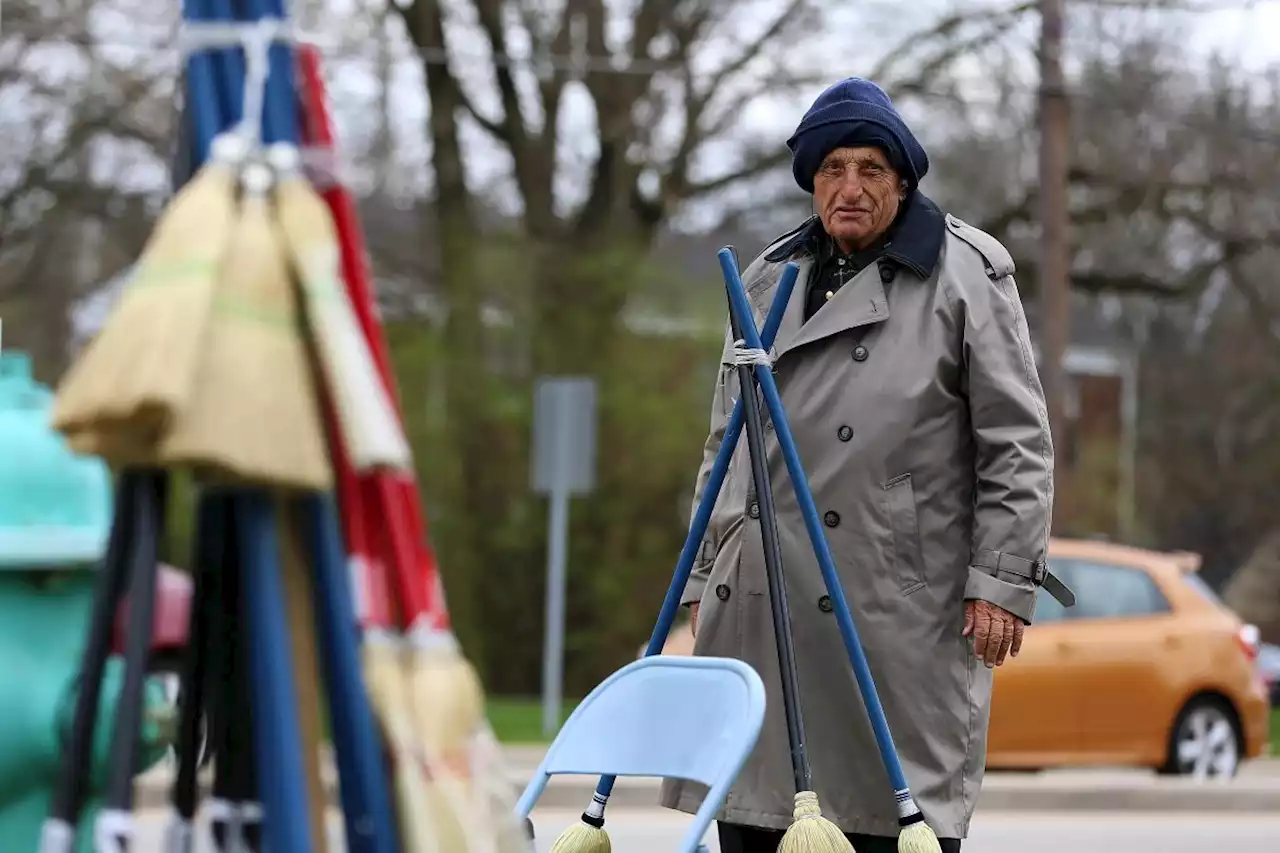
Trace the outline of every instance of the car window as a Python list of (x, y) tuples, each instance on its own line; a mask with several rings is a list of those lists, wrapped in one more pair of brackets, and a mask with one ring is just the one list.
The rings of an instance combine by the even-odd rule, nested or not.
[(1230, 610), (1225, 603), (1219, 596), (1204, 580), (1194, 573), (1188, 573), (1183, 575), (1184, 581), (1208, 602), (1223, 610)]
[(1036, 604), (1033, 619), (1034, 624), (1040, 624), (1060, 621), (1066, 618), (1066, 608), (1041, 587), (1036, 590)]
[(1081, 560), (1053, 560), (1053, 570), (1076, 594), (1076, 605), (1065, 612), (1065, 618), (1075, 620), (1086, 619), (1131, 618), (1166, 613), (1171, 610), (1168, 601), (1148, 574), (1140, 569)]

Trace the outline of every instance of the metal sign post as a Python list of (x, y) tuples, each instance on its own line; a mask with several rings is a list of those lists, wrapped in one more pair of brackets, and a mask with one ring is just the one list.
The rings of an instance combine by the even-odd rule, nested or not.
[(567, 551), (569, 497), (588, 493), (594, 488), (596, 452), (596, 386), (594, 380), (585, 378), (547, 377), (535, 381), (531, 485), (536, 493), (549, 495), (547, 566), (543, 676), (543, 734), (550, 736), (558, 729), (561, 715), (567, 573)]

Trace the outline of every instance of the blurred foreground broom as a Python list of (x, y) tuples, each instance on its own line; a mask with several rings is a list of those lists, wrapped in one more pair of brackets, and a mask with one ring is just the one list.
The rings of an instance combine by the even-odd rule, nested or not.
[(179, 411), (160, 447), (160, 458), (166, 465), (188, 465), (211, 478), (314, 491), (327, 491), (332, 481), (318, 405), (316, 378), (312, 373), (283, 243), (269, 203), (274, 176), (268, 166), (257, 162), (248, 164), (242, 172), (243, 198), (217, 286), (202, 355), (194, 374), (194, 385), (188, 404)]
[[(411, 849), (411, 853), (469, 853), (483, 851), (528, 851), (531, 845), (514, 816), (515, 797), (484, 715), (483, 691), (474, 669), (462, 655), (450, 627), (439, 575), (423, 537), (411, 469), (400, 472), (381, 470), (360, 473), (358, 503), (364, 510), (365, 531), (381, 533), (377, 559), (368, 560), (365, 569), (373, 576), (367, 586), (376, 590), (392, 579), (400, 600), (398, 610), (409, 641), (396, 665), (385, 656), (367, 670), (372, 690), (381, 691), (387, 705), (394, 705), (395, 731), (402, 733), (402, 703), (408, 700), (415, 722), (415, 740), (428, 775), (427, 799), (401, 804), (401, 810), (424, 810), (432, 826), (432, 836)], [(325, 193), (341, 239), (346, 286), (390, 400), (395, 401), (395, 388), (368, 282), (358, 224), (349, 195), (335, 180)], [(311, 47), (299, 48), (309, 141), (331, 152), (332, 142), (317, 54)], [(392, 650), (381, 634), (366, 638), (370, 658)], [(413, 843), (406, 831), (405, 847)], [(407, 676), (408, 683), (392, 683)]]
[[(343, 468), (350, 466), (353, 472), (377, 468), (408, 469), (412, 463), (409, 447), (340, 278), (340, 249), (329, 209), (301, 172), (301, 157), (295, 146), (277, 142), (269, 151), (269, 160), (277, 172), (276, 202), (278, 219), (302, 293), (312, 343), (330, 410), (330, 453), (334, 461), (340, 490), (344, 484)], [(402, 842), (408, 852), (436, 850), (435, 829), (424, 806), (428, 798), (406, 684), (400, 665), (399, 647), (388, 630), (389, 612), (380, 606), (380, 616), (366, 620), (362, 656), (365, 683), (394, 757), (394, 789), (399, 800), (398, 815)], [(340, 495), (346, 512), (351, 510), (351, 495)]]
[(155, 443), (187, 402), (198, 358), (203, 348), (213, 295), (235, 223), (237, 169), (249, 151), (245, 140), (236, 134), (224, 134), (213, 141), (210, 161), (174, 196), (157, 224), (120, 299), (114, 305), (102, 329), (67, 372), (57, 390), (52, 416), (53, 426), (67, 436), (73, 448), (81, 452), (97, 452), (116, 464), (147, 463)]
[(275, 195), (278, 221), (304, 298), (305, 311), (325, 384), (333, 402), (346, 450), (356, 471), (383, 467), (407, 471), (412, 464), (409, 447), (357, 320), (349, 298), (341, 282), (340, 247), (330, 213), (323, 200), (301, 172), (301, 156), (296, 146), (279, 142), (270, 147), (267, 158), (278, 174)]

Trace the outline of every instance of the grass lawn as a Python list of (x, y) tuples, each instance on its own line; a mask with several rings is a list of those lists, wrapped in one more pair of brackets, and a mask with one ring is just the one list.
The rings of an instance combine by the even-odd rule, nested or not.
[[(540, 698), (510, 697), (489, 697), (487, 701), (487, 716), (496, 736), (500, 742), (511, 744), (549, 743), (551, 739), (542, 734), (542, 707)], [(562, 703), (561, 724), (571, 714), (579, 700), (567, 700)]]

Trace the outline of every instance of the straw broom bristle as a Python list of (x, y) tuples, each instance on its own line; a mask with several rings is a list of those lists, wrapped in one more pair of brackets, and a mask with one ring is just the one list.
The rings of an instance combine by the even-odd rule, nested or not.
[(452, 635), (444, 635), (439, 639), (416, 645), (409, 650), (413, 706), (417, 711), (417, 731), (426, 748), (442, 755), (458, 754), (465, 751), (484, 718), (484, 700), (482, 687), (476, 671), (461, 654)]
[(314, 377), (282, 242), (270, 208), (271, 170), (263, 164), (252, 163), (243, 171), (244, 196), (215, 294), (204, 352), (196, 370), (194, 391), (159, 448), (163, 463), (192, 465), (210, 475), (271, 486), (326, 491), (333, 483)]
[(853, 853), (852, 843), (836, 825), (822, 816), (816, 792), (804, 791), (796, 793), (793, 822), (784, 835), (778, 846), (778, 853)]
[(898, 841), (898, 847), (899, 853), (941, 853), (940, 841), (935, 833), (922, 819), (901, 829)]
[[(127, 431), (138, 436), (143, 447), (155, 441), (186, 402), (202, 347), (212, 296), (234, 224), (236, 171), (246, 152), (242, 139), (228, 135), (215, 140), (212, 159), (177, 193), (158, 222), (129, 281), (102, 328), (77, 359), (59, 385), (52, 413), (53, 426), (65, 434), (100, 427)], [(103, 451), (112, 454), (115, 442), (108, 442)]]
[(494, 732), (487, 719), (482, 719), (480, 729), (474, 737), (470, 753), (473, 784), (476, 788), (479, 814), (478, 818), (490, 833), (491, 853), (534, 853), (534, 827), (531, 817), (519, 817), (516, 806), (521, 792), (512, 782), (502, 751)]
[(578, 822), (564, 831), (556, 840), (551, 848), (549, 853), (611, 853), (611, 842), (606, 830), (588, 824), (582, 821)]
[(154, 461), (156, 454), (156, 441), (148, 440), (150, 436), (140, 435), (128, 429), (125, 424), (112, 424), (101, 422), (84, 429), (63, 433), (69, 448), (78, 454), (97, 456), (110, 461), (113, 465), (125, 467), (134, 466), (148, 466)]
[(280, 175), (275, 192), (279, 222), (303, 293), (305, 309), (314, 338), (317, 356), (333, 401), (339, 425), (353, 468), (358, 472), (380, 467), (407, 470), (412, 466), (411, 451), (341, 279), (341, 250), (329, 207), (300, 172), (300, 155), (293, 145), (273, 144), (268, 156)]
[(420, 754), (414, 742), (414, 726), (408, 711), (408, 700), (399, 650), (396, 642), (382, 632), (368, 631), (361, 648), (363, 677), (378, 721), (392, 753), (393, 781), (397, 799), (396, 816), (399, 823), (402, 845), (406, 853), (434, 853), (434, 832), (423, 805), (428, 799)]
[(475, 835), (487, 829), (474, 826), (476, 815), (471, 807), (473, 791), (469, 770), (469, 753), (484, 718), (484, 698), (479, 676), (459, 651), (451, 634), (438, 633), (425, 642), (412, 643), (408, 650), (406, 662), (409, 670), (416, 735), (424, 750), (430, 771), (428, 805), (441, 849), (464, 853), (488, 848)]

